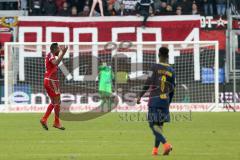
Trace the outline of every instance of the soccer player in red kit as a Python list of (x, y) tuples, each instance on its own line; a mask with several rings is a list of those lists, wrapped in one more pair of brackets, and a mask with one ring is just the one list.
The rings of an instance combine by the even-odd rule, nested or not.
[(61, 101), (60, 98), (59, 81), (57, 76), (58, 66), (58, 65), (62, 60), (68, 48), (69, 47), (60, 48), (57, 43), (52, 43), (50, 47), (51, 52), (46, 55), (45, 60), (45, 64), (46, 70), (44, 76), (44, 86), (46, 90), (48, 95), (50, 98), (51, 102), (48, 107), (46, 112), (40, 121), (41, 124), (44, 129), (48, 130), (47, 121), (53, 109), (54, 109), (55, 115), (55, 117), (53, 127), (63, 130), (65, 130), (65, 128), (61, 125), (59, 117), (60, 109), (60, 105)]

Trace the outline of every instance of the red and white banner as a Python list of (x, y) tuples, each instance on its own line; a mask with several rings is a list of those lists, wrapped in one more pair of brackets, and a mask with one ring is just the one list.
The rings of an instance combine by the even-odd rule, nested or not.
[(193, 40), (197, 41), (202, 40), (218, 40), (220, 44), (220, 49), (225, 49), (225, 41), (226, 37), (225, 30), (206, 30), (203, 28), (199, 29), (203, 24), (202, 17), (194, 15), (187, 16), (162, 16), (150, 17), (148, 21), (145, 29), (141, 29), (141, 24), (142, 18), (134, 16), (114, 17), (70, 17), (19, 17), (19, 31), (18, 38), (19, 42), (52, 42), (50, 41), (59, 42), (95, 42), (124, 41), (135, 41), (139, 42), (146, 41), (189, 41)]
[[(125, 17), (80, 17), (76, 18), (62, 17), (19, 17), (19, 42), (48, 42), (52, 41), (59, 42), (92, 42), (126, 41), (178, 41), (191, 40), (195, 39), (197, 41), (199, 40), (200, 16), (164, 16), (150, 17), (148, 21), (146, 29), (142, 29), (141, 24), (142, 18), (133, 16), (127, 16)], [(199, 30), (192, 33), (196, 27)], [(189, 37), (191, 39), (186, 39)]]

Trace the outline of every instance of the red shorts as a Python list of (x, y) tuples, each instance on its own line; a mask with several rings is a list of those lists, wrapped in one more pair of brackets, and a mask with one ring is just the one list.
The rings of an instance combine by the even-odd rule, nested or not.
[(59, 82), (60, 81), (56, 80), (47, 79), (45, 77), (44, 82), (44, 86), (46, 90), (48, 95), (49, 95), (50, 98), (55, 97), (60, 95)]

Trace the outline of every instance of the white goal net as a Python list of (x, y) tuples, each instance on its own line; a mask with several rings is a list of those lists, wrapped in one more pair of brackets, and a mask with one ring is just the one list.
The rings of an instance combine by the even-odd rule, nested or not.
[[(101, 62), (106, 62), (111, 68), (115, 77), (113, 81), (113, 92), (121, 99), (116, 110), (123, 111), (145, 111), (147, 108), (147, 96), (143, 101), (140, 107), (136, 105), (135, 100), (137, 94), (135, 89), (143, 85), (152, 64), (159, 62), (158, 51), (161, 46), (165, 46), (169, 48), (169, 62), (175, 70), (176, 74), (176, 85), (175, 94), (171, 108), (173, 110), (182, 111), (186, 111), (187, 109), (180, 110), (179, 107), (190, 106), (189, 110), (200, 110), (207, 105), (207, 110), (218, 107), (219, 77), (218, 54), (218, 42), (213, 41), (199, 42), (144, 42), (140, 43), (134, 42), (100, 43), (58, 43), (61, 45), (66, 45), (70, 47), (59, 67), (59, 74), (62, 103), (71, 101), (71, 110), (76, 111), (85, 111), (95, 107), (100, 103), (98, 92), (98, 68)], [(5, 85), (4, 93), (5, 95), (4, 102), (7, 112), (34, 112), (45, 111), (45, 108), (50, 101), (43, 86), (45, 66), (44, 59), (46, 53), (50, 52), (49, 48), (51, 43), (25, 43), (6, 43), (5, 48)]]

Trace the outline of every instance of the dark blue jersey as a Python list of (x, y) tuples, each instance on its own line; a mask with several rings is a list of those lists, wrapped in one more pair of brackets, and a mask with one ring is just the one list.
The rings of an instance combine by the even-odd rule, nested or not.
[(147, 91), (150, 89), (149, 107), (166, 108), (168, 108), (170, 103), (171, 103), (174, 93), (175, 81), (175, 74), (174, 69), (168, 64), (164, 63), (160, 63), (158, 64), (154, 64), (151, 69), (151, 73), (144, 86), (143, 91), (140, 95), (141, 98), (145, 93)]

